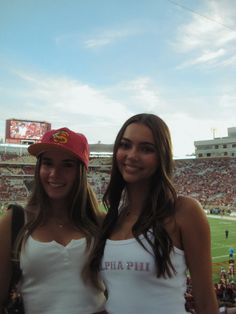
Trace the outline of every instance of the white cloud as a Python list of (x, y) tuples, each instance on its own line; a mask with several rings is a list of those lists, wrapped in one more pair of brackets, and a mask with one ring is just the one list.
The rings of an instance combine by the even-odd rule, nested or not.
[[(23, 119), (46, 121), (51, 122), (53, 128), (66, 126), (86, 134), (90, 143), (94, 143), (100, 141), (104, 143), (113, 143), (116, 135), (124, 121), (134, 114), (144, 112), (151, 112), (163, 118), (170, 127), (174, 143), (175, 156), (193, 152), (193, 141), (211, 136), (210, 128), (222, 126), (226, 128), (234, 124), (235, 95), (233, 88), (222, 90), (223, 98), (205, 99), (200, 97), (181, 96), (176, 99), (167, 91), (164, 95), (164, 90), (148, 77), (137, 77), (129, 81), (123, 81), (115, 85), (100, 89), (66, 77), (56, 77), (22, 71), (17, 71), (18, 78), (23, 82), (20, 89), (15, 89), (13, 94), (11, 89), (5, 89), (4, 110), (0, 111), (2, 120), (13, 117)], [(219, 107), (221, 111), (220, 118), (216, 113)]]
[(185, 62), (178, 66), (177, 65), (177, 69), (180, 69), (185, 67), (208, 63), (209, 64), (216, 64), (217, 61), (226, 54), (226, 51), (224, 49), (220, 49), (216, 51), (203, 51), (202, 55), (196, 58)]
[(97, 31), (95, 35), (91, 36), (92, 37), (84, 41), (84, 46), (89, 49), (92, 49), (97, 48), (111, 44), (125, 38), (136, 35), (144, 31), (137, 28), (128, 26), (126, 27), (122, 26), (124, 27), (120, 27), (117, 29), (113, 29), (107, 30)]
[(189, 23), (180, 25), (177, 31), (177, 37), (173, 45), (177, 52), (185, 54), (187, 53), (192, 58), (178, 66), (181, 68), (188, 66), (192, 66), (196, 64), (206, 64), (211, 65), (213, 61), (217, 61), (217, 59), (224, 57), (225, 62), (214, 63), (217, 65), (227, 65), (227, 60), (235, 51), (235, 45), (233, 45), (236, 40), (235, 10), (230, 10), (222, 5), (223, 4), (218, 1), (205, 2), (210, 6), (203, 11), (201, 16), (197, 14), (192, 13), (192, 19)]
[(236, 110), (236, 94), (232, 95), (234, 94), (229, 93), (228, 94), (224, 94), (220, 97), (220, 101), (219, 102), (222, 109), (224, 108), (226, 109), (230, 109), (228, 110), (232, 109), (232, 114), (235, 114)]
[[(112, 29), (97, 29), (93, 31), (93, 34), (81, 34), (80, 32), (74, 33), (64, 34), (56, 36), (54, 40), (57, 45), (79, 45), (84, 47), (87, 49), (94, 49), (106, 46), (117, 42), (123, 39), (143, 33), (145, 31), (144, 28), (140, 28), (139, 26), (126, 25), (124, 26), (119, 26)], [(83, 37), (87, 37), (86, 39)]]
[[(69, 126), (73, 129), (82, 128), (83, 132), (89, 135), (91, 141), (96, 141), (100, 132), (103, 138), (109, 142), (109, 138), (113, 128), (115, 131), (115, 125), (120, 126), (132, 113), (126, 106), (117, 100), (107, 96), (105, 93), (97, 89), (77, 81), (62, 77), (49, 77), (32, 73), (18, 72), (18, 74), (26, 84), (24, 89), (19, 92), (16, 90), (14, 94), (14, 100), (18, 105), (19, 111), (15, 109), (16, 118), (50, 121), (53, 127)], [(12, 117), (12, 106), (8, 105), (3, 111), (2, 119)]]
[(111, 114), (110, 110), (106, 111), (109, 106), (114, 106), (113, 112), (116, 113), (121, 112), (125, 112), (125, 109), (123, 105), (107, 97), (100, 91), (78, 81), (62, 77), (55, 77), (37, 76), (39, 75), (20, 73), (21, 77), (25, 80), (27, 80), (30, 85), (28, 89), (24, 93), (24, 97), (36, 102), (40, 101), (41, 105), (49, 106), (53, 107), (54, 112), (70, 110), (68, 112), (77, 112), (83, 114), (92, 114), (98, 116), (103, 116), (105, 111), (107, 118), (113, 118), (114, 114)]
[(236, 54), (230, 57), (226, 60), (222, 61), (222, 66), (235, 66), (236, 64)]
[(123, 82), (118, 85), (120, 86), (116, 86), (116, 89), (118, 89), (120, 94), (125, 94), (126, 98), (126, 102), (127, 101), (132, 104), (135, 104), (135, 107), (142, 108), (143, 111), (149, 112), (153, 110), (158, 107), (162, 107), (161, 97), (160, 97), (159, 93), (159, 89), (153, 81), (148, 77), (138, 77), (132, 80)]

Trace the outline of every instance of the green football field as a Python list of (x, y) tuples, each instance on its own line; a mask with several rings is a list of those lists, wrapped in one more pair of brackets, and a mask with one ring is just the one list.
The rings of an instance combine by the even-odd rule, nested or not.
[[(227, 270), (228, 269), (229, 253), (229, 248), (232, 247), (235, 249), (235, 257), (236, 255), (236, 220), (229, 220), (222, 218), (208, 218), (210, 224), (211, 232), (212, 251), (213, 273), (213, 277), (214, 281), (218, 281), (219, 276), (220, 268), (223, 267)], [(229, 235), (227, 240), (225, 237), (225, 229), (229, 230)]]

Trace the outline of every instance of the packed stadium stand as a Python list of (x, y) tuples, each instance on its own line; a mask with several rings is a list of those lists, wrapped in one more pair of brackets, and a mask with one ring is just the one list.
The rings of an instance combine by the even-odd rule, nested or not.
[[(194, 197), (199, 200), (205, 209), (209, 210), (219, 208), (228, 211), (236, 211), (236, 157), (217, 157), (219, 158), (193, 159), (187, 159), (175, 160), (174, 183), (179, 194), (188, 195)], [(0, 153), (0, 191), (1, 205), (15, 200), (24, 205), (32, 187), (34, 167), (36, 161), (35, 157), (25, 154), (20, 156), (14, 153), (10, 154)], [(88, 174), (88, 178), (96, 193), (99, 200), (101, 200), (109, 180), (110, 169), (111, 165), (111, 157), (91, 157)]]
[(174, 182), (178, 192), (181, 194), (192, 196), (199, 200), (205, 209), (220, 208), (229, 211), (236, 211), (236, 158), (218, 157), (220, 158), (194, 159), (176, 160)]

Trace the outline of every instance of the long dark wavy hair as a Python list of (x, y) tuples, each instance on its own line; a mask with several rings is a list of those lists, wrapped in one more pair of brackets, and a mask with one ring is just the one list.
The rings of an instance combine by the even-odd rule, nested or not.
[[(92, 239), (97, 236), (101, 217), (99, 217), (98, 203), (95, 195), (87, 180), (87, 173), (84, 164), (77, 160), (77, 173), (76, 180), (68, 198), (68, 212), (67, 212), (69, 220), (73, 223), (75, 227), (82, 231), (85, 235), (87, 242), (87, 249), (91, 246)], [(17, 239), (16, 250), (16, 258), (19, 258), (20, 249), (27, 239), (38, 226), (42, 224), (47, 220), (48, 210), (50, 207), (50, 200), (44, 189), (40, 179), (40, 175), (39, 174), (41, 165), (42, 153), (37, 159), (34, 177), (34, 184), (32, 192), (25, 209), (27, 221), (24, 227), (21, 231)]]
[[(152, 248), (155, 259), (157, 277), (172, 277), (175, 271), (170, 259), (170, 254), (173, 248), (173, 244), (171, 239), (165, 229), (165, 224), (168, 217), (173, 217), (175, 213), (175, 204), (177, 197), (175, 189), (172, 183), (172, 175), (174, 164), (173, 159), (171, 138), (169, 130), (165, 122), (160, 118), (153, 114), (142, 113), (131, 117), (124, 123), (117, 136), (114, 144), (113, 153), (111, 175), (109, 183), (103, 198), (103, 203), (107, 210), (107, 214), (102, 226), (101, 233), (92, 251), (89, 262), (85, 270), (86, 278), (89, 278), (95, 287), (100, 288), (99, 282), (99, 272), (103, 255), (106, 239), (110, 237), (119, 217), (119, 209), (124, 201), (124, 195), (126, 192), (126, 184), (117, 166), (116, 155), (125, 130), (130, 124), (135, 123), (142, 124), (148, 127), (152, 132), (156, 149), (158, 156), (158, 166), (156, 171), (152, 176), (147, 197), (145, 201), (140, 215), (132, 230), (134, 236), (143, 247), (139, 237), (142, 233)], [(150, 240), (150, 230), (154, 234)]]

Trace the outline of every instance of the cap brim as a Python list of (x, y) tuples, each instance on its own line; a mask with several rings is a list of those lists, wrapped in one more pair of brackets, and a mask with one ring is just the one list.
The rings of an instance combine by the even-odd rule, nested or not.
[(70, 154), (74, 156), (82, 162), (81, 158), (73, 152), (72, 151), (57, 143), (58, 144), (49, 143), (51, 144), (41, 143), (35, 143), (37, 144), (33, 144), (28, 147), (28, 152), (32, 155), (36, 157), (38, 157), (40, 154), (52, 149), (53, 148), (58, 149), (56, 150), (61, 150)]

